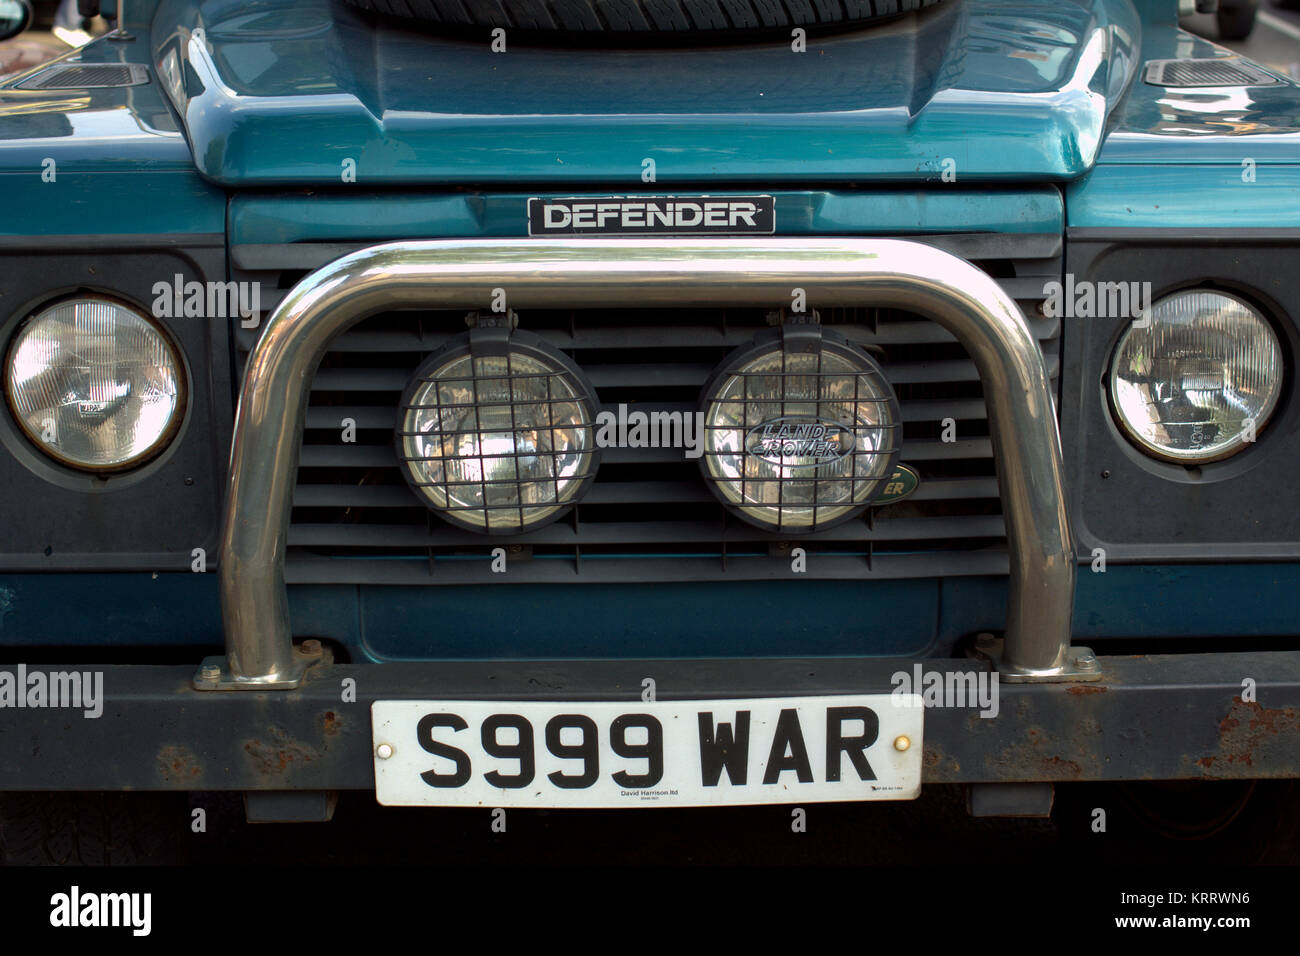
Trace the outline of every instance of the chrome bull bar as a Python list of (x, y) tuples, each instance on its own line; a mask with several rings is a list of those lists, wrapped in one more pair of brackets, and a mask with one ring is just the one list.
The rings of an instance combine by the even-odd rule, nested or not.
[(403, 307), (486, 310), (503, 289), (509, 308), (788, 306), (798, 287), (811, 307), (870, 305), (906, 309), (940, 322), (966, 347), (982, 379), (1010, 554), (1009, 603), (1004, 641), (980, 644), (1005, 679), (1059, 681), (1098, 678), (1095, 657), (1070, 643), (1076, 564), (1063, 487), (1060, 442), (1049, 378), (1038, 345), (1016, 303), (984, 271), (949, 253), (918, 242), (878, 239), (765, 237), (748, 239), (544, 239), (400, 241), (362, 249), (323, 267), (296, 284), (270, 318), (248, 360), (235, 419), (220, 552), (220, 587), (227, 657), (206, 660), (194, 681), (199, 689), (278, 689), (296, 687), (314, 658), (292, 644), (284, 567), (292, 498), (311, 383), (331, 340), (361, 320), (380, 311)]

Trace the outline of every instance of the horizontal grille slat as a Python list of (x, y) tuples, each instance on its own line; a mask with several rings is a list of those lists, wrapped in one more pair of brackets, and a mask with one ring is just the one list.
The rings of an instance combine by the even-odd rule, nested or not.
[[(309, 408), (306, 422), (307, 429), (342, 429), (344, 419), (351, 419), (359, 429), (393, 429), (397, 419), (397, 409), (393, 407), (382, 408), (343, 405)], [(949, 416), (959, 420), (982, 420), (987, 418), (987, 409), (982, 399), (934, 400), (921, 400), (900, 401), (901, 412), (904, 421), (937, 421)], [(629, 412), (644, 410), (687, 414), (697, 409), (696, 403), (677, 402), (650, 403), (628, 402), (626, 406)], [(603, 404), (600, 410), (616, 414), (618, 405)]]
[(1044, 298), (1044, 278), (1037, 276), (1026, 276), (1028, 277), (1004, 278), (999, 283), (1006, 292), (1018, 301), (1029, 301)]
[[(967, 232), (962, 233), (896, 236), (891, 237), (921, 241), (968, 260), (1014, 260), (1018, 266), (1057, 262), (1063, 251), (1063, 239), (1059, 233), (1020, 233)], [(374, 240), (341, 242), (237, 243), (231, 247), (231, 261), (235, 269), (242, 272), (273, 271), (310, 271), (352, 252), (380, 244)]]
[[(753, 328), (744, 327), (722, 330), (716, 325), (673, 325), (666, 327), (640, 326), (620, 326), (584, 329), (577, 332), (549, 329), (537, 331), (541, 337), (558, 348), (677, 348), (686, 340), (700, 347), (738, 347), (753, 338)], [(353, 329), (338, 337), (333, 347), (339, 351), (356, 352), (401, 352), (424, 353), (435, 349), (451, 337), (444, 334), (421, 334), (415, 327), (407, 329)], [(914, 320), (881, 325), (876, 331), (848, 326), (837, 330), (854, 343), (882, 345), (954, 343), (956, 338), (940, 325), (926, 320)], [(1036, 316), (1031, 310), (1028, 326), (1039, 341), (1054, 338), (1059, 332), (1059, 319)], [(250, 350), (258, 337), (255, 329), (238, 329), (237, 346), (244, 351)], [(264, 313), (274, 308), (263, 298)], [(413, 326), (419, 325), (417, 314), (413, 314)]]
[[(868, 350), (897, 391), (903, 424), (901, 461), (921, 475), (917, 491), (898, 503), (872, 507), (862, 518), (806, 535), (762, 531), (729, 514), (702, 480), (700, 465), (680, 448), (604, 447), (597, 476), (575, 510), (555, 523), (522, 534), (487, 536), (454, 527), (429, 511), (403, 478), (392, 440), (400, 397), (423, 358), (466, 331), (465, 314), (416, 309), (371, 316), (333, 341), (312, 383), (285, 561), (290, 583), (409, 584), (789, 580), (789, 547), (807, 548), (810, 578), (845, 579), (1007, 574), (1005, 535), (982, 389), (976, 367), (950, 332), (920, 315), (868, 306), (817, 310), (823, 326)], [(700, 388), (729, 351), (772, 329), (772, 313), (762, 309), (592, 310), (519, 312), (521, 326), (567, 354), (592, 381), (603, 411), (694, 412)], [(925, 239), (984, 267), (1018, 303), (1042, 349), (1050, 377), (1059, 375), (1060, 321), (1042, 315), (1043, 286), (1061, 276), (1061, 236), (971, 234)], [(303, 274), (370, 242), (233, 247), (234, 278), (261, 280), (264, 318)], [(232, 323), (241, 366), (265, 323), (248, 330)], [(510, 575), (493, 575), (488, 566), (493, 548), (510, 548)]]
[[(297, 557), (285, 567), (288, 584), (334, 584), (341, 580), (364, 585), (462, 585), (499, 583), (502, 576), (491, 573), (489, 557), (477, 559), (443, 558), (431, 563), (425, 560), (385, 560), (314, 557), (310, 555)], [(990, 548), (971, 552), (935, 552), (877, 555), (869, 560), (860, 556), (818, 555), (816, 562), (816, 578), (825, 580), (898, 579), (939, 576), (976, 575), (1007, 575), (1010, 561), (1004, 549)], [(640, 559), (635, 563), (642, 580), (665, 582), (716, 582), (736, 579), (786, 581), (790, 580), (789, 561), (761, 558), (732, 557), (723, 562), (717, 555)], [(578, 560), (565, 558), (529, 560), (526, 564), (514, 563), (512, 571), (534, 584), (613, 583), (626, 580), (625, 559), (600, 560), (588, 557)]]
[[(591, 369), (588, 374), (593, 386), (598, 389), (621, 388), (702, 388), (713, 370), (713, 365), (689, 364), (668, 367), (638, 364), (605, 366)], [(401, 391), (410, 380), (410, 371), (402, 369), (322, 369), (315, 379), (314, 390), (339, 391)], [(882, 369), (893, 385), (950, 382), (978, 382), (979, 374), (974, 362), (967, 360), (882, 363)], [(1054, 378), (1058, 375), (1057, 361), (1048, 360), (1048, 374)]]
[[(298, 507), (354, 507), (399, 509), (424, 507), (406, 486), (300, 484), (295, 487), (294, 504)], [(595, 485), (583, 498), (584, 509), (596, 505), (641, 504), (669, 501), (681, 503), (702, 503), (715, 501), (711, 493), (699, 483), (679, 481), (625, 481)], [(911, 498), (915, 501), (972, 498), (998, 498), (996, 478), (937, 479), (920, 486)]]
[(906, 462), (924, 462), (951, 461), (965, 459), (992, 459), (991, 441), (987, 438), (960, 439), (950, 442), (939, 440), (918, 440), (906, 443), (904, 447), (903, 457)]
[[(310, 445), (302, 448), (300, 466), (318, 468), (396, 468), (398, 463), (394, 450), (387, 446)], [(909, 462), (992, 458), (990, 439), (980, 438), (949, 442), (921, 440), (908, 443), (905, 450), (905, 460)], [(631, 448), (613, 447), (602, 450), (602, 464), (625, 464), (629, 463), (660, 464), (681, 462), (683, 455), (681, 449), (663, 448)]]
[[(783, 542), (798, 537), (792, 532), (775, 533), (737, 523), (724, 528), (718, 523), (671, 521), (649, 522), (580, 522), (576, 528), (562, 520), (527, 533), (529, 546), (581, 544), (587, 546), (684, 545), (719, 543), (729, 544)], [(420, 525), (316, 525), (299, 523), (291, 527), (288, 540), (289, 546), (336, 547), (424, 547), (448, 544), (488, 552), (495, 544), (477, 532), (454, 528), (429, 530)], [(931, 536), (949, 538), (994, 538), (1005, 534), (1002, 518), (996, 515), (943, 518), (902, 518), (876, 521), (874, 528), (856, 520), (816, 532), (818, 542), (852, 543), (908, 541)]]

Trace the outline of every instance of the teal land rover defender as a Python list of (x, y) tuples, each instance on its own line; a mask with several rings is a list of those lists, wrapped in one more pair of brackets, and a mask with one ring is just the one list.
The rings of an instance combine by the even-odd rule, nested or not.
[(1232, 781), (1215, 820), (1300, 775), (1300, 87), (1289, 77), (1179, 29), (1175, 0), (124, 0), (108, 36), (0, 83), (0, 792), (225, 791), (243, 793), (251, 820), (326, 820), (338, 791), (373, 791), (382, 805), (625, 808), (912, 799), (928, 784), (969, 784), (969, 810), (982, 815), (1045, 813), (1070, 784), (1111, 781), (1162, 804), (1190, 799), (1187, 781)]

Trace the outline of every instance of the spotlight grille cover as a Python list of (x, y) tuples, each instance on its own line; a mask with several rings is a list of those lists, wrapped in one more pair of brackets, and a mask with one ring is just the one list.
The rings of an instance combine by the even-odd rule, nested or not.
[(482, 348), (469, 337), (434, 354), (417, 370), (402, 400), (395, 439), (406, 480), (427, 506), (453, 524), (483, 533), (518, 533), (552, 521), (579, 499), (592, 479), (600, 461), (594, 433), (597, 401), (584, 375), (566, 356), (529, 334), (518, 330)]
[(846, 521), (864, 512), (893, 473), (901, 441), (901, 415), (892, 387), (869, 354), (831, 331), (783, 330), (779, 336), (762, 336), (728, 356), (705, 387), (701, 401), (706, 436), (701, 464), (707, 482), (719, 498), (746, 521), (775, 531), (814, 531)]

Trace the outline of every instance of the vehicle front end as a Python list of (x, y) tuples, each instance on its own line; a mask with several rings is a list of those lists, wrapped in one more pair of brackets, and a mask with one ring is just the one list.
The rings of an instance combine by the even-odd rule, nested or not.
[(226, 790), (247, 794), (250, 819), (325, 819), (336, 791), (375, 791), (381, 804), (501, 807), (659, 807), (915, 798), (927, 784), (966, 784), (977, 815), (1045, 815), (1062, 783), (1294, 779), (1300, 772), (1300, 487), (1300, 412), (1294, 384), (1300, 314), (1300, 91), (1294, 81), (1178, 29), (1175, 2), (948, 0), (872, 25), (674, 44), (562, 43), (511, 30), (427, 31), (325, 0), (126, 2), (118, 31), (0, 86), (0, 318), (7, 410), (0, 418), (0, 637), (0, 790)]

